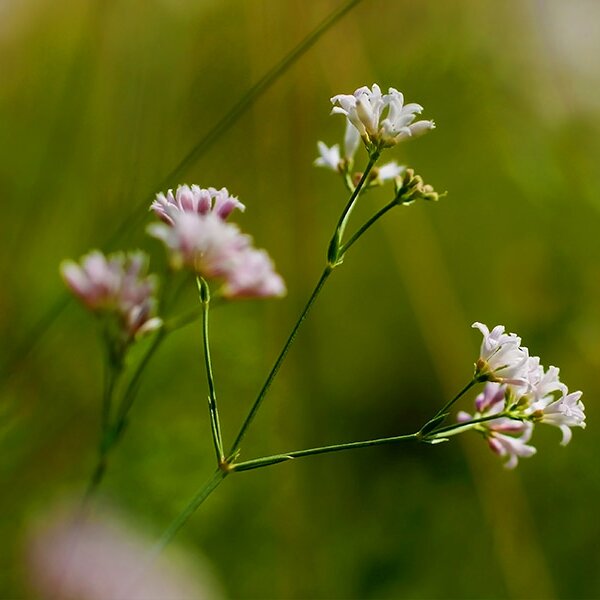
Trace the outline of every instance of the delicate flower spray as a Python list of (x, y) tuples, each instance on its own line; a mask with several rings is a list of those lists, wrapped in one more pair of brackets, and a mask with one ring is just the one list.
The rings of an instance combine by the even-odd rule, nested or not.
[[(392, 161), (379, 166), (381, 155), (398, 144), (434, 130), (434, 121), (415, 119), (423, 110), (419, 104), (405, 104), (403, 94), (391, 87), (385, 95), (376, 84), (358, 89), (351, 95), (334, 95), (332, 114), (342, 114), (346, 121), (343, 149), (318, 142), (319, 156), (314, 163), (338, 174), (350, 194), (336, 224), (327, 250), (323, 271), (231, 444), (226, 446), (222, 436), (209, 341), (209, 306), (214, 298), (230, 301), (246, 298), (282, 297), (286, 292), (285, 284), (267, 253), (254, 247), (252, 239), (228, 219), (237, 211), (245, 211), (245, 206), (225, 189), (181, 185), (173, 192), (159, 193), (150, 208), (158, 219), (148, 227), (148, 233), (166, 246), (171, 273), (181, 272), (196, 280), (201, 310), (167, 319), (158, 315), (168, 309), (163, 293), (157, 299), (155, 277), (145, 275), (146, 259), (138, 253), (105, 257), (96, 251), (83, 258), (81, 266), (68, 261), (61, 267), (66, 283), (90, 310), (110, 320), (111, 326), (105, 329), (110, 359), (103, 407), (103, 434), (98, 463), (87, 495), (94, 491), (105, 472), (107, 454), (122, 433), (141, 376), (157, 347), (171, 331), (201, 316), (202, 324), (202, 343), (208, 387), (208, 405), (217, 469), (165, 532), (156, 547), (157, 552), (168, 543), (202, 503), (228, 475), (248, 471), (307, 456), (408, 441), (440, 444), (469, 429), (481, 435), (495, 453), (504, 458), (507, 467), (515, 467), (519, 458), (532, 456), (536, 450), (529, 444), (535, 425), (546, 423), (561, 428), (563, 445), (570, 441), (573, 427), (585, 427), (585, 415), (580, 392), (569, 393), (554, 366), (544, 370), (538, 357), (532, 357), (515, 334), (507, 334), (501, 325), (490, 330), (480, 322), (473, 325), (484, 335), (472, 380), (416, 432), (397, 436), (318, 447), (241, 460), (242, 444), (301, 326), (330, 276), (344, 261), (351, 247), (390, 210), (422, 201), (437, 201), (441, 196), (419, 174)], [(354, 207), (366, 191), (392, 181), (390, 200), (350, 234), (346, 233)], [(116, 417), (112, 417), (116, 382), (123, 374), (127, 350), (142, 336), (153, 331), (154, 338), (121, 391)], [(456, 423), (444, 425), (454, 404), (476, 385), (483, 385), (472, 414), (460, 411)], [(355, 157), (362, 140), (368, 159), (363, 170), (355, 171)]]

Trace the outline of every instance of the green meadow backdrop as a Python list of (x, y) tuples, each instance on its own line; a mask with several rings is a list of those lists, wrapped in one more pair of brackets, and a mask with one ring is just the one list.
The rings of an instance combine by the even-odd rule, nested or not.
[[(347, 194), (334, 174), (313, 167), (317, 141), (341, 142), (344, 119), (330, 116), (330, 96), (374, 83), (398, 88), (437, 122), (437, 131), (388, 152), (448, 196), (436, 204), (423, 203), (393, 211), (356, 246), (334, 274), (301, 333), (244, 445), (244, 458), (304, 447), (412, 432), (470, 378), (481, 338), (470, 323), (504, 324), (547, 364), (558, 365), (569, 388), (583, 390), (589, 424), (563, 449), (557, 429), (539, 427), (534, 441), (539, 453), (509, 473), (474, 433), (440, 446), (402, 445), (310, 458), (228, 478), (172, 544), (211, 572), (225, 598), (600, 598), (598, 395), (600, 391), (600, 4), (591, 0), (450, 0), (363, 0), (319, 39), (203, 154), (185, 167), (178, 182), (227, 188), (248, 206), (238, 221), (273, 256), (290, 292), (284, 300), (242, 302), (214, 310), (211, 330), (224, 437), (230, 442), (324, 264), (325, 247)], [(62, 498), (80, 496), (94, 463), (100, 409), (102, 358), (95, 322), (73, 301), (47, 327), (35, 329), (65, 295), (58, 271), (60, 261), (106, 245), (123, 221), (151, 201), (165, 177), (263, 74), (337, 7), (341, 0), (3, 0), (0, 4), (0, 336), (0, 598), (34, 598), (26, 550), (33, 526)], [(114, 454), (100, 496), (156, 538), (214, 468), (198, 323), (174, 333), (157, 353), (143, 381), (126, 435)], [(115, 246), (148, 250), (155, 270), (164, 268), (164, 251), (138, 221)], [(357, 215), (367, 216), (388, 198), (382, 189), (365, 196)], [(194, 306), (197, 297), (190, 286), (181, 306)]]

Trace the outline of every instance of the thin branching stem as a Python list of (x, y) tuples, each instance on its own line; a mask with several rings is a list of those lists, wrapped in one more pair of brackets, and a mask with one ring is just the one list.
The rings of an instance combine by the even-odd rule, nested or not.
[(244, 437), (247, 432), (248, 428), (254, 419), (259, 409), (289, 350), (294, 341), (301, 326), (320, 293), (325, 283), (331, 274), (333, 270), (332, 266), (327, 265), (324, 270), (300, 315), (292, 329), (283, 347), (265, 381), (257, 397), (239, 431), (229, 453), (229, 458), (234, 457), (237, 452)]
[(348, 250), (368, 229), (391, 209), (398, 205), (397, 201), (394, 200), (382, 208), (377, 212), (356, 231), (345, 244), (343, 244), (340, 250), (340, 254), (343, 256)]
[(203, 279), (199, 277), (197, 279), (202, 307), (202, 332), (204, 356), (205, 368), (209, 392), (208, 401), (212, 435), (218, 464), (222, 464), (224, 460), (223, 446), (216, 394), (216, 389), (212, 366), (209, 341), (209, 327), (208, 329), (209, 317), (210, 293), (208, 283)]
[(219, 469), (217, 469), (213, 475), (197, 492), (189, 503), (179, 514), (165, 531), (154, 548), (152, 555), (158, 555), (170, 541), (174, 538), (178, 531), (182, 528), (197, 509), (212, 493), (224, 479), (228, 473)]
[(404, 441), (417, 440), (418, 433), (361, 441), (318, 447), (302, 450), (288, 452), (232, 464), (230, 468), (234, 471), (245, 471), (268, 466), (289, 460), (304, 457), (369, 447), (392, 444)]
[(475, 377), (455, 396), (450, 400), (440, 409), (436, 413), (432, 420), (435, 419), (445, 413), (468, 391), (476, 384), (480, 381)]
[(368, 163), (357, 186), (354, 189), (338, 221), (332, 243), (337, 245), (338, 252), (339, 251), (344, 232), (352, 211), (365, 184), (369, 177), (371, 172), (379, 157), (379, 152), (375, 152), (370, 155)]

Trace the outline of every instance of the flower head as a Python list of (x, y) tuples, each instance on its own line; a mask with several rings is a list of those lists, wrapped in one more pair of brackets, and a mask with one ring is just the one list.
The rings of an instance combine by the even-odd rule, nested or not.
[(217, 189), (211, 187), (204, 189), (196, 185), (189, 186), (185, 185), (179, 185), (174, 195), (171, 189), (165, 194), (161, 192), (156, 197), (150, 207), (160, 219), (169, 224), (173, 224), (172, 214), (180, 212), (205, 215), (212, 212), (225, 221), (236, 208), (243, 212), (246, 207), (235, 197), (231, 196), (226, 188)]
[(585, 408), (581, 400), (581, 391), (569, 393), (567, 386), (560, 381), (558, 368), (552, 366), (545, 370), (537, 356), (529, 357), (526, 348), (520, 347), (521, 339), (514, 334), (506, 334), (502, 325), (491, 330), (479, 322), (474, 325), (484, 336), (475, 375), (476, 380), (487, 382), (482, 392), (475, 399), (475, 411), (473, 415), (463, 411), (457, 415), (459, 424), (450, 435), (470, 429), (481, 432), (494, 452), (508, 459), (506, 465), (510, 469), (516, 466), (519, 457), (527, 457), (535, 454), (535, 448), (527, 444), (537, 423), (543, 423), (559, 427), (562, 433), (562, 445), (568, 444), (572, 436), (572, 427), (585, 428)]
[(166, 206), (165, 213), (168, 218), (161, 223), (151, 224), (148, 228), (148, 233), (162, 241), (170, 252), (171, 265), (175, 268), (187, 267), (206, 279), (220, 279), (223, 284), (220, 291), (223, 296), (231, 298), (281, 296), (285, 294), (285, 286), (281, 277), (275, 272), (273, 264), (265, 251), (256, 250), (252, 245), (251, 237), (242, 233), (236, 225), (224, 221), (218, 210), (218, 205), (216, 201), (212, 211), (183, 211), (171, 206)]
[(463, 411), (458, 414), (457, 419), (460, 423), (467, 423), (472, 420), (487, 419), (474, 424), (472, 428), (481, 433), (486, 440), (490, 449), (500, 456), (506, 458), (505, 467), (511, 469), (518, 465), (518, 457), (529, 457), (536, 453), (536, 449), (526, 443), (530, 440), (534, 427), (533, 423), (519, 416), (510, 417), (506, 416), (507, 400), (510, 391), (508, 386), (495, 382), (487, 382), (482, 393), (476, 397), (475, 404), (476, 412), (472, 415)]
[(542, 406), (540, 402), (533, 406), (532, 418), (537, 421), (559, 427), (562, 433), (561, 445), (567, 445), (572, 437), (571, 427), (575, 427), (586, 428), (585, 406), (581, 401), (582, 391), (577, 391), (563, 396), (556, 400), (553, 400)]
[(71, 290), (85, 305), (88, 309), (96, 313), (116, 317), (119, 330), (125, 341), (162, 326), (161, 320), (155, 317), (156, 301), (154, 294), (156, 287), (156, 278), (146, 274), (148, 259), (142, 251), (131, 252), (126, 255), (118, 253), (107, 256), (98, 251), (93, 251), (81, 258), (80, 264), (70, 260), (64, 261), (60, 268), (64, 281)]
[(529, 356), (527, 348), (521, 347), (521, 338), (512, 333), (506, 335), (504, 326), (498, 325), (490, 331), (485, 324), (477, 322), (471, 326), (480, 330), (484, 337), (481, 345), (480, 356), (476, 364), (476, 375), (484, 380), (523, 385), (528, 383), (527, 379), (529, 362)]
[(363, 140), (368, 149), (390, 147), (410, 137), (418, 136), (435, 127), (434, 121), (422, 120), (414, 122), (416, 115), (422, 113), (423, 107), (416, 103), (404, 104), (403, 94), (394, 88), (389, 88), (388, 93), (382, 96), (381, 90), (377, 84), (373, 84), (371, 89), (365, 86), (358, 88), (352, 95), (340, 94), (332, 97), (331, 101), (334, 106), (331, 114), (343, 114), (356, 130)]

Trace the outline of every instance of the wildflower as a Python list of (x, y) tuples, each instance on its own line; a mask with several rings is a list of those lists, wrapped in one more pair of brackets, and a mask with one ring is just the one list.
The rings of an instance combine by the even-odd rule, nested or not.
[(416, 115), (421, 113), (423, 109), (421, 105), (413, 103), (404, 105), (404, 95), (394, 88), (389, 88), (388, 94), (382, 95), (380, 88), (374, 83), (371, 89), (365, 86), (357, 89), (353, 94), (349, 95), (342, 94), (332, 97), (331, 101), (334, 106), (331, 114), (343, 114), (351, 124), (355, 127), (366, 146), (370, 150), (390, 147), (410, 137), (416, 137), (435, 127), (434, 121), (424, 120), (414, 122)]
[(341, 161), (341, 157), (339, 143), (329, 148), (323, 141), (318, 141), (317, 144), (319, 152), (319, 157), (314, 161), (314, 165), (326, 168), (338, 172)]
[(151, 224), (148, 228), (148, 233), (162, 241), (170, 252), (171, 265), (175, 268), (187, 267), (206, 279), (220, 279), (223, 283), (220, 294), (229, 298), (281, 296), (285, 294), (285, 286), (281, 277), (275, 272), (273, 264), (265, 251), (256, 250), (252, 245), (252, 238), (242, 233), (235, 224), (225, 222), (218, 212), (185, 212), (169, 206), (165, 209), (169, 221)]
[(353, 163), (354, 156), (359, 145), (360, 137), (356, 129), (347, 121), (344, 143), (344, 157), (341, 156), (339, 143), (329, 148), (323, 141), (317, 142), (319, 153), (319, 157), (314, 161), (314, 165), (327, 168), (337, 172), (342, 172), (346, 169), (349, 169)]
[[(512, 469), (517, 466), (519, 457), (526, 458), (533, 456), (537, 451), (535, 447), (531, 446), (526, 443), (530, 440), (533, 430), (533, 424), (529, 422), (518, 422), (507, 420), (492, 421), (487, 427), (486, 437), (489, 447), (497, 454), (508, 459), (503, 466), (508, 469)], [(517, 433), (521, 433), (521, 436), (516, 437), (504, 432)]]
[(165, 196), (162, 192), (158, 194), (150, 207), (161, 220), (172, 225), (173, 221), (171, 213), (176, 212), (194, 213), (205, 215), (212, 212), (225, 221), (236, 208), (243, 212), (246, 207), (235, 197), (231, 196), (226, 188), (218, 189), (210, 187), (204, 190), (197, 185), (188, 186), (184, 185), (179, 185), (174, 195), (170, 189)]
[[(528, 357), (524, 372), (526, 378), (502, 383), (499, 378), (487, 381), (483, 391), (475, 399), (475, 413), (471, 415), (463, 411), (458, 414), (457, 419), (462, 426), (456, 427), (456, 434), (470, 428), (482, 433), (491, 449), (499, 455), (508, 457), (507, 468), (515, 467), (519, 457), (527, 457), (535, 454), (535, 448), (527, 444), (537, 423), (543, 423), (559, 427), (562, 433), (561, 445), (567, 445), (572, 437), (572, 428), (576, 427), (585, 428), (585, 407), (581, 401), (582, 391), (569, 393), (567, 387), (559, 380), (559, 369), (552, 366), (545, 370), (538, 357)], [(496, 345), (519, 346), (521, 340), (512, 334), (506, 335), (500, 326), (489, 332), (486, 327), (476, 323), (485, 335), (481, 354), (493, 354)]]
[(559, 427), (562, 433), (561, 445), (567, 445), (570, 441), (572, 437), (571, 427), (575, 427), (586, 428), (584, 406), (581, 401), (582, 391), (577, 391), (572, 393), (563, 395), (558, 400), (550, 396), (532, 405), (532, 409), (531, 416), (535, 421), (552, 425)]
[(93, 251), (81, 258), (81, 265), (69, 260), (63, 262), (60, 268), (64, 281), (71, 290), (84, 304), (92, 312), (116, 317), (119, 333), (125, 342), (161, 326), (162, 321), (155, 316), (156, 302), (154, 296), (156, 281), (154, 277), (145, 274), (147, 269), (147, 256), (141, 251), (131, 252), (126, 255), (118, 252), (107, 257), (98, 251)]
[(285, 295), (286, 289), (283, 280), (274, 270), (274, 265), (267, 253), (263, 250), (257, 250), (253, 248), (248, 248), (236, 257), (236, 263), (229, 273), (222, 291), (223, 296), (230, 298), (255, 297), (279, 297)]
[(466, 423), (472, 420), (484, 418), (489, 419), (474, 424), (472, 428), (482, 434), (491, 450), (502, 457), (506, 457), (505, 467), (511, 469), (518, 465), (518, 457), (529, 457), (536, 453), (536, 448), (525, 443), (530, 440), (534, 427), (533, 423), (517, 416), (507, 416), (507, 398), (510, 394), (509, 386), (494, 382), (487, 382), (482, 393), (477, 396), (475, 400), (476, 412), (472, 415), (463, 411), (458, 414), (457, 419), (460, 423)]
[(504, 333), (505, 327), (498, 325), (490, 331), (485, 324), (476, 322), (471, 326), (480, 330), (484, 337), (481, 345), (480, 356), (476, 364), (476, 376), (481, 381), (493, 381), (518, 385), (528, 385), (529, 354), (527, 348), (521, 346), (521, 338), (512, 333), (508, 334)]

